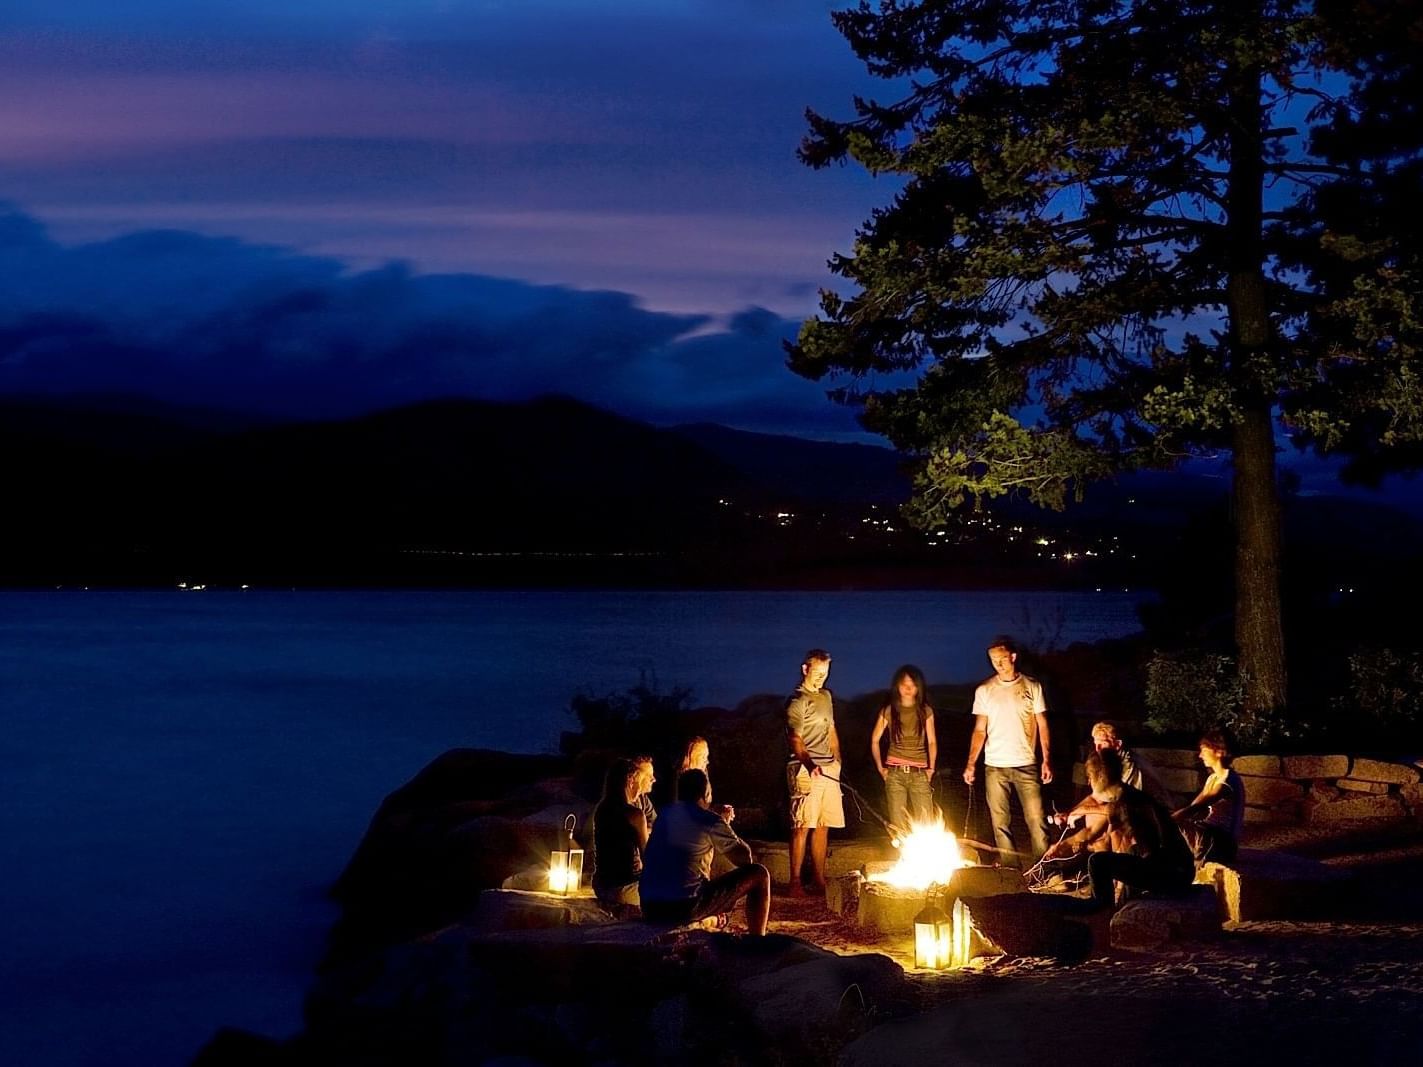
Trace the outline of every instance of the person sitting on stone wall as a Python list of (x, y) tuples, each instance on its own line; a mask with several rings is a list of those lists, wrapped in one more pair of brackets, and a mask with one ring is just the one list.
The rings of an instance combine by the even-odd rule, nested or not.
[[(644, 920), (684, 924), (730, 911), (744, 897), (747, 927), (753, 935), (765, 935), (770, 907), (770, 876), (766, 867), (755, 862), (750, 848), (738, 837), (724, 818), (712, 811), (712, 790), (705, 772), (693, 768), (680, 774), (677, 784), (677, 802), (663, 810), (654, 827), (645, 852), (640, 892)], [(728, 873), (715, 878), (710, 877), (713, 854), (721, 854), (736, 866)]]
[(1201, 790), (1190, 804), (1172, 813), (1199, 864), (1214, 861), (1228, 863), (1235, 858), (1243, 825), (1246, 800), (1244, 786), (1239, 774), (1229, 767), (1233, 758), (1224, 735), (1219, 731), (1208, 731), (1199, 739), (1199, 759), (1211, 773)]
[(1105, 837), (1109, 846), (1106, 850), (1091, 852), (1086, 861), (1094, 901), (1110, 908), (1116, 901), (1118, 883), (1129, 889), (1166, 894), (1186, 891), (1194, 879), (1195, 865), (1189, 848), (1166, 808), (1142, 792), (1121, 783), (1121, 761), (1111, 749), (1089, 755), (1085, 767), (1095, 801), (1106, 810), (1106, 817), (1087, 818), (1082, 828), (1051, 847), (1044, 859), (1055, 859), (1090, 851), (1094, 843)]

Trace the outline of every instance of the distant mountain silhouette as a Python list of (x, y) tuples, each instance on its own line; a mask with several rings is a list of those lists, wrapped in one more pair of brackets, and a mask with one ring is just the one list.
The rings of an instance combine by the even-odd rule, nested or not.
[[(0, 524), (0, 582), (79, 580), (165, 582), (184, 575), (223, 575), (233, 579), (399, 582), (736, 584), (859, 583), (867, 569), (884, 571), (895, 584), (1086, 584), (1130, 575), (1135, 585), (1156, 568), (1210, 567), (1229, 533), (1226, 485), (1217, 478), (1155, 472), (1089, 487), (1084, 501), (1059, 514), (1000, 500), (990, 506), (996, 525), (966, 515), (947, 540), (935, 544), (897, 519), (896, 506), (909, 494), (899, 455), (887, 449), (750, 433), (707, 424), (661, 429), (555, 395), (520, 404), (445, 399), (338, 421), (278, 423), (231, 413), (168, 407), (139, 397), (0, 398), (0, 447), (7, 457), (6, 520)], [(1421, 524), (1389, 508), (1321, 497), (1291, 499), (1286, 518), (1297, 558), (1348, 576), (1372, 560), (1394, 560), (1415, 551)], [(1085, 549), (1069, 570), (1056, 558), (1071, 544)], [(1085, 548), (1118, 543), (1123, 551), (1087, 559)], [(1006, 537), (1009, 523), (1021, 523), (1029, 535)], [(1034, 539), (1047, 533), (1057, 548), (1042, 551)], [(1368, 546), (1356, 559), (1339, 549)]]
[(247, 426), (230, 419), (222, 430), (197, 430), (170, 412), (139, 404), (43, 404), (33, 399), (0, 401), (0, 446), (12, 460), (10, 521), (0, 528), (4, 576), (13, 582), (34, 575), (81, 573), (146, 575), (196, 568), (249, 572), (364, 574), (377, 579), (408, 571), (412, 559), (458, 553), (670, 553), (716, 541), (728, 517), (720, 498), (754, 499), (759, 491), (733, 468), (686, 438), (564, 398), (550, 397), (518, 405), (459, 400), (431, 402), (342, 421)]
[(894, 505), (908, 500), (911, 481), (903, 471), (904, 458), (887, 448), (870, 445), (819, 442), (794, 437), (739, 431), (715, 424), (700, 423), (675, 427), (673, 431), (724, 461), (755, 486), (785, 499), (808, 499), (838, 503), (871, 503)]

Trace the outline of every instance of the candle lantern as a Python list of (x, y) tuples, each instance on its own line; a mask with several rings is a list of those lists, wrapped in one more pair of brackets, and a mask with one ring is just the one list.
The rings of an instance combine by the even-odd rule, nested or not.
[(951, 938), (952, 924), (950, 917), (942, 908), (931, 902), (915, 916), (915, 967), (920, 968), (940, 970), (950, 965), (950, 959), (953, 946)]
[(581, 886), (584, 850), (577, 846), (574, 837), (576, 818), (571, 812), (565, 819), (564, 832), (557, 848), (552, 851), (549, 872), (549, 891), (567, 896), (577, 891)]

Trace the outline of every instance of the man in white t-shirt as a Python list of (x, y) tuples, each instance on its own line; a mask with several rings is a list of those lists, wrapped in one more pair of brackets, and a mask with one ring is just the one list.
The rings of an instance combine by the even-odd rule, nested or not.
[[(963, 778), (970, 787), (975, 781), (977, 760), (982, 752), (985, 759), (985, 789), (995, 842), (1005, 860), (1020, 860), (1023, 854), (1011, 834), (1011, 795), (1016, 792), (1030, 836), (1033, 863), (1047, 850), (1040, 784), (1052, 782), (1047, 711), (1041, 683), (1017, 671), (1017, 647), (1011, 639), (998, 637), (986, 651), (996, 674), (977, 687), (973, 704), (974, 728)], [(1040, 764), (1036, 753), (1041, 746)]]

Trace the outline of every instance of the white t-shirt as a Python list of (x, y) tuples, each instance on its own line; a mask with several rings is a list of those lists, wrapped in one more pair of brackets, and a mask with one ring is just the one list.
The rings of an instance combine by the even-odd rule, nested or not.
[(975, 692), (973, 714), (986, 717), (985, 764), (994, 768), (1036, 766), (1037, 724), (1036, 715), (1047, 712), (1041, 683), (1020, 673), (1012, 682), (1004, 682), (995, 675), (980, 685)]

